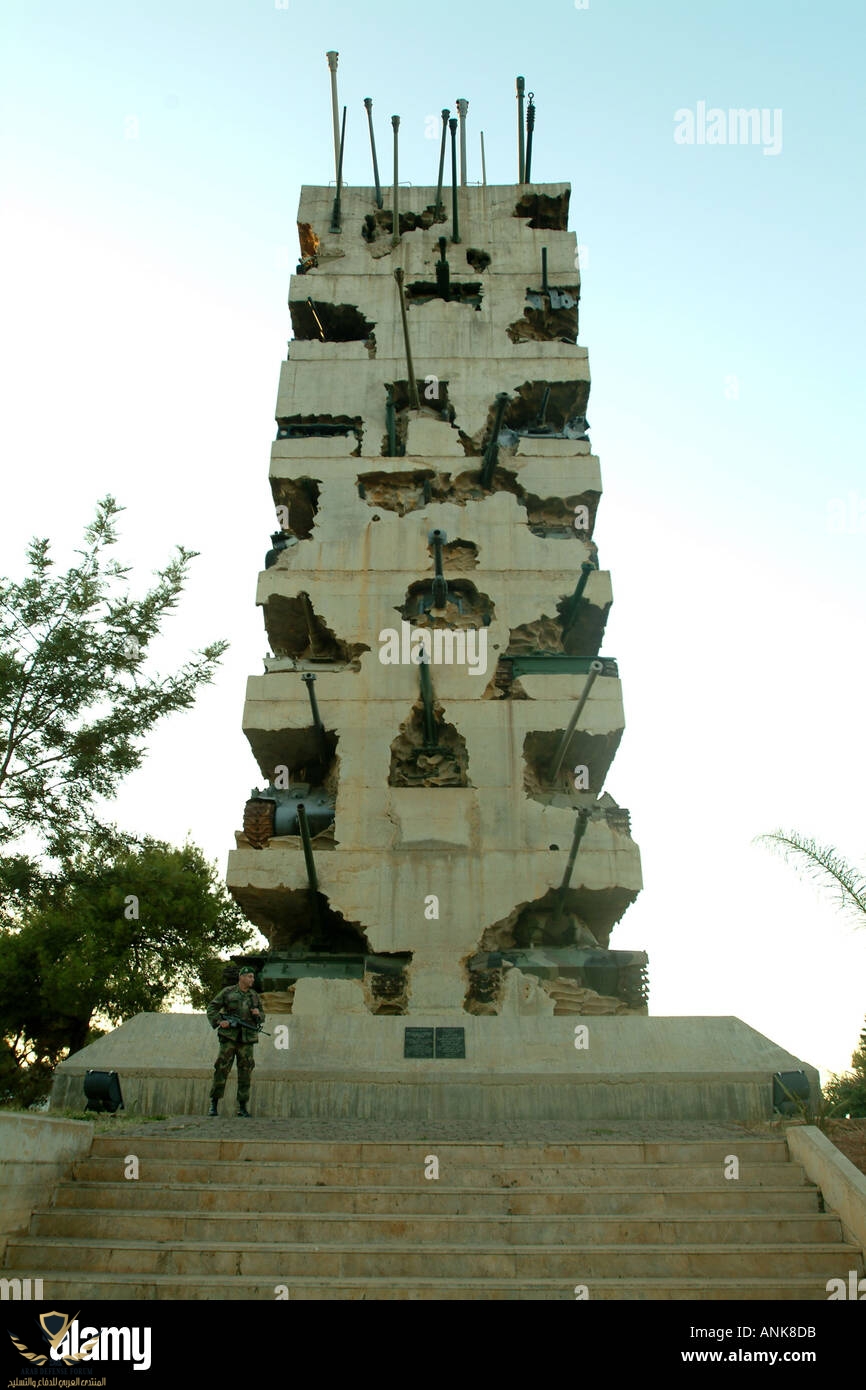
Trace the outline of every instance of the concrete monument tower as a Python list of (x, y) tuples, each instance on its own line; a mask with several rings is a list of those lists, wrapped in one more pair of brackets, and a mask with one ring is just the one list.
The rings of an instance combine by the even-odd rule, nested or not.
[(249, 684), (243, 726), (267, 786), (250, 799), (228, 874), (230, 889), (273, 948), (260, 975), (273, 1007), (323, 1014), (402, 1015), (462, 1025), (469, 1016), (645, 1013), (641, 956), (609, 950), (611, 931), (641, 887), (639, 859), (624, 812), (603, 789), (624, 725), (617, 663), (598, 657), (611, 600), (610, 576), (599, 568), (593, 533), (601, 486), (584, 419), (590, 378), (586, 348), (577, 344), (579, 281), (574, 234), (567, 230), (568, 186), (459, 188), (458, 233), (432, 189), (414, 189), (395, 236), (393, 208), (376, 209), (368, 189), (343, 192), (340, 232), (332, 231), (333, 190), (304, 188), (298, 216), (303, 256), (288, 297), (295, 336), (281, 374), (270, 476), (280, 527), (257, 591), (272, 654)]
[[(530, 183), (532, 116), (515, 186), (467, 185), (465, 155), (466, 102), (460, 101), (460, 179), (457, 172), (457, 122), (443, 110), (438, 187), (400, 187), (394, 117), (394, 183), (383, 197), (374, 153), (375, 188), (341, 188), (342, 142), (334, 129), (338, 188), (304, 187), (298, 213), (301, 258), (288, 290), (293, 336), (280, 378), (269, 480), (278, 523), (257, 587), (270, 654), (248, 684), (243, 723), (261, 778), (249, 797), (228, 866), (228, 887), (270, 944), (255, 964), (275, 1038), (258, 1049), (254, 1105), (264, 1115), (760, 1118), (771, 1113), (772, 1073), (799, 1063), (736, 1019), (648, 1018), (645, 954), (610, 946), (613, 931), (642, 886), (629, 818), (606, 788), (624, 724), (618, 664), (602, 650), (612, 591), (594, 540), (602, 480), (588, 437), (589, 355), (578, 339), (579, 269), (567, 185)], [(124, 1066), (138, 1105), (195, 1112), (212, 1062), (212, 1040), (201, 1018), (173, 1016), (171, 1042), (147, 1043), (161, 1017), (141, 1016), (65, 1064), (57, 1096), (86, 1064)], [(450, 134), (451, 189), (441, 187)]]

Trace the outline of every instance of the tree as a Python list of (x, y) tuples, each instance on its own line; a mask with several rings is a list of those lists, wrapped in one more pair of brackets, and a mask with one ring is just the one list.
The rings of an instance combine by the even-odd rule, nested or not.
[[(859, 927), (866, 925), (866, 877), (831, 846), (823, 846), (795, 832), (776, 831), (757, 837), (757, 841), (768, 845), (788, 862), (792, 861), (808, 876), (830, 890), (840, 906)], [(831, 1077), (822, 1089), (830, 1115), (848, 1114), (855, 1117), (866, 1117), (866, 1026), (860, 1034), (860, 1045), (852, 1057), (853, 1072)]]
[(852, 1056), (852, 1071), (838, 1076), (833, 1076), (824, 1087), (824, 1094), (836, 1115), (847, 1115), (853, 1118), (866, 1118), (866, 1024), (860, 1034), (859, 1046)]
[(16, 860), (11, 877), (18, 875), (18, 892), (6, 916), (16, 915), (16, 929), (0, 935), (0, 1035), (6, 1042), (0, 1053), (0, 1090), (26, 1104), (47, 1092), (54, 1067), (62, 1058), (93, 1040), (99, 1023), (117, 1024), (139, 1012), (164, 1010), (171, 1003), (191, 1003), (200, 1009), (222, 984), (222, 964), (216, 953), (251, 947), (251, 928), (198, 848), (188, 843), (179, 849), (149, 838), (136, 842), (114, 831), (112, 852), (107, 854), (105, 833), (62, 859), (58, 873), (28, 875), (27, 860)]
[(215, 642), (195, 653), (174, 675), (145, 675), (144, 660), (165, 616), (177, 605), (194, 552), (178, 545), (174, 558), (156, 574), (156, 583), (139, 599), (131, 598), (125, 581), (130, 571), (106, 554), (118, 539), (114, 521), (122, 509), (109, 495), (98, 503), (94, 521), (86, 528), (80, 563), (56, 577), (48, 539), (33, 539), (28, 549), (30, 572), (21, 583), (0, 578), (0, 845), (11, 843), (27, 831), (39, 833), (50, 853), (69, 854), (91, 821), (95, 798), (113, 796), (122, 777), (140, 766), (146, 751), (143, 740), (161, 717), (192, 705), (199, 686), (210, 681), (227, 642)]

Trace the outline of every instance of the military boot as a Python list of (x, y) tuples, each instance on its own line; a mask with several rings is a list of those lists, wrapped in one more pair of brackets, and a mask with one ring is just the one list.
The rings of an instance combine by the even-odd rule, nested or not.
[(240, 1101), (238, 1111), (238, 1117), (251, 1118), (250, 1113), (245, 1103), (241, 1102)]
[(217, 1117), (219, 1113), (218, 1110), (218, 1102), (212, 1098), (211, 1102), (210, 1109), (208, 1113), (209, 1117)]

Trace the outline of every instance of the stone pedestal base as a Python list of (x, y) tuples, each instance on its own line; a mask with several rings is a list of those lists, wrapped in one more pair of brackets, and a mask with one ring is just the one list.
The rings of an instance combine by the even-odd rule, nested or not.
[[(258, 1116), (486, 1121), (516, 1119), (647, 1119), (765, 1121), (773, 1116), (773, 1073), (805, 1069), (815, 1098), (820, 1087), (817, 1072), (735, 1017), (479, 1017), (450, 1013), (441, 1017), (356, 1015), (318, 1016), (272, 1015), (266, 1024), (274, 1036), (258, 1041), (251, 1107)], [(56, 1070), (51, 1107), (84, 1107), (83, 1079), (87, 1069), (118, 1071), (127, 1114), (168, 1115), (206, 1113), (217, 1039), (201, 1014), (141, 1014), (69, 1058)], [(404, 1057), (405, 1029), (464, 1028), (465, 1057)], [(225, 1113), (234, 1110), (235, 1077), (226, 1090)]]

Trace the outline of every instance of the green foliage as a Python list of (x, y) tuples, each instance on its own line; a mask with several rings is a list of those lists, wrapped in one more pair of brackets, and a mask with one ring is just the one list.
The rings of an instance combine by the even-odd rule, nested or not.
[[(141, 1011), (161, 1011), (174, 1002), (201, 1007), (223, 982), (219, 954), (248, 946), (251, 929), (196, 846), (178, 849), (152, 839), (137, 840), (95, 820), (96, 799), (112, 797), (122, 778), (142, 764), (147, 736), (161, 718), (193, 705), (198, 687), (210, 681), (227, 643), (211, 643), (169, 676), (145, 671), (148, 650), (181, 595), (194, 553), (180, 546), (141, 598), (131, 597), (127, 570), (109, 555), (118, 538), (114, 523), (121, 509), (110, 495), (99, 502), (74, 566), (56, 574), (48, 540), (32, 540), (28, 550), (29, 571), (20, 583), (0, 578), (0, 845), (7, 849), (0, 857), (0, 1100), (29, 1105), (46, 1095), (56, 1063), (100, 1035), (100, 1025), (114, 1025)], [(42, 851), (36, 859), (18, 847), (24, 836)]]
[[(36, 864), (20, 856), (0, 862), (0, 905), (5, 906), (6, 930), (0, 938), (0, 1095), (27, 1104), (47, 1093), (53, 1069), (62, 1058), (100, 1035), (94, 1024), (100, 1021), (115, 1025), (137, 1013), (164, 1010), (173, 1003), (189, 1003), (199, 1008), (222, 984), (222, 968), (217, 955), (250, 947), (251, 928), (198, 848), (188, 843), (179, 849), (151, 839), (139, 841), (106, 831), (62, 859), (58, 872), (43, 875)], [(18, 884), (18, 894), (9, 894), (10, 884)]]
[(824, 1088), (824, 1095), (833, 1108), (833, 1115), (855, 1118), (866, 1118), (866, 1025), (861, 1032), (859, 1046), (852, 1056), (852, 1071), (832, 1077)]
[(123, 776), (139, 767), (145, 754), (144, 739), (160, 718), (193, 704), (198, 686), (208, 682), (227, 644), (216, 641), (203, 649), (171, 676), (148, 675), (144, 669), (146, 654), (166, 615), (177, 605), (194, 552), (178, 546), (174, 557), (156, 576), (156, 583), (140, 599), (131, 598), (126, 581), (129, 571), (106, 554), (118, 540), (114, 522), (121, 509), (110, 495), (98, 502), (95, 520), (87, 527), (79, 564), (56, 576), (48, 539), (34, 539), (28, 548), (29, 574), (19, 583), (0, 578), (0, 844), (8, 844), (26, 832), (39, 833), (51, 853), (69, 853), (91, 821), (94, 799), (114, 795)]

